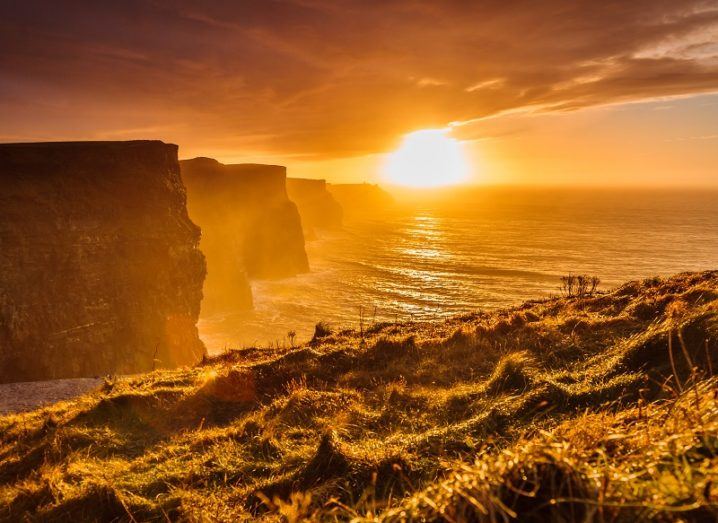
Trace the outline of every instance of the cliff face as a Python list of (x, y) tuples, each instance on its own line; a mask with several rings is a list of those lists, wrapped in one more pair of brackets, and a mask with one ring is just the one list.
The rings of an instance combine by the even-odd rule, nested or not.
[(361, 184), (327, 184), (327, 191), (335, 198), (344, 210), (345, 215), (354, 215), (368, 213), (375, 211), (392, 207), (396, 203), (393, 197), (378, 185), (374, 184), (363, 183)]
[(308, 262), (305, 250), (301, 221), (296, 205), (288, 199), (286, 185), (286, 169), (280, 166), (249, 164), (225, 165), (207, 157), (181, 161), (182, 175), (188, 191), (188, 207), (190, 215), (202, 228), (203, 234), (201, 246), (208, 259), (208, 274), (205, 286), (205, 300), (202, 310), (213, 311), (251, 306), (251, 292), (248, 281), (252, 278), (281, 278), (308, 271)]
[(287, 178), (287, 189), (290, 199), (297, 204), (302, 219), (302, 223), (306, 234), (313, 236), (315, 229), (332, 229), (341, 227), (342, 223), (343, 211), (341, 206), (327, 190), (326, 180), (292, 178)]
[(189, 220), (177, 156), (177, 146), (155, 141), (93, 142), (0, 145), (0, 357), (0, 382), (20, 381), (146, 371), (156, 366), (168, 367), (197, 362), (206, 353), (196, 331), (205, 272), (204, 255), (197, 249), (201, 230)]

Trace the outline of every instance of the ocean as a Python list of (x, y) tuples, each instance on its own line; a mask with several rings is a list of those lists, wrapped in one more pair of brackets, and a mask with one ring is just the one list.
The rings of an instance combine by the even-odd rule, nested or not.
[(283, 280), (252, 282), (255, 306), (252, 311), (230, 311), (200, 318), (200, 334), (212, 354), (229, 348), (289, 344), (288, 332), (296, 332), (295, 343), (310, 339), (316, 322), (324, 321), (336, 328), (354, 328), (382, 321), (432, 320), (479, 309), (493, 309), (515, 305), (524, 301), (559, 294), (560, 276), (573, 272), (599, 276), (602, 289), (610, 289), (628, 280), (687, 271), (718, 269), (718, 190), (630, 190), (466, 188), (457, 190), (415, 194), (389, 209), (348, 210), (343, 229), (338, 231), (318, 231), (318, 239), (306, 243), (312, 272)]

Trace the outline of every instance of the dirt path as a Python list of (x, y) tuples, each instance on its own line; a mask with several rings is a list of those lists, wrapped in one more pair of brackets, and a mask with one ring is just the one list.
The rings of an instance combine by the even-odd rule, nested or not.
[(13, 412), (17, 412), (30, 410), (60, 401), (70, 399), (90, 391), (100, 386), (104, 380), (100, 378), (78, 378), (46, 381), (0, 384), (0, 415)]

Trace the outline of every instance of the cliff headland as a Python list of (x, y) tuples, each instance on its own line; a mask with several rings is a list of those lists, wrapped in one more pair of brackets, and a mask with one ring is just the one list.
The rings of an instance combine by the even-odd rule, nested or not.
[(209, 157), (181, 161), (182, 177), (187, 188), (189, 214), (202, 228), (201, 248), (207, 258), (208, 272), (204, 290), (203, 311), (213, 311), (252, 307), (250, 280), (292, 276), (309, 270), (301, 219), (296, 204), (288, 198), (286, 180), (286, 168), (281, 166), (252, 164), (225, 165)]
[(156, 141), (13, 144), (0, 146), (0, 382), (50, 379), (148, 371), (157, 368), (197, 363), (206, 352), (196, 330), (205, 273), (205, 260), (198, 247), (200, 231), (187, 215), (185, 190), (180, 177), (177, 146)]

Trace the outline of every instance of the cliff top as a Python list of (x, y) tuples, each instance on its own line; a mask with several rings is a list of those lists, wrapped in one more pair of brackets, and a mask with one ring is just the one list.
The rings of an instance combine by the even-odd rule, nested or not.
[(203, 519), (294, 518), (385, 521), (420, 520), (585, 520), (598, 509), (606, 520), (662, 519), (711, 520), (717, 516), (718, 438), (718, 400), (713, 369), (718, 369), (718, 271), (632, 281), (610, 292), (580, 297), (546, 299), (495, 312), (478, 312), (435, 323), (393, 323), (366, 325), (361, 332), (317, 329), (317, 339), (296, 348), (233, 350), (196, 368), (152, 373), (108, 382), (95, 393), (36, 412), (0, 417), (0, 518), (17, 521), (29, 513), (39, 519)]
[(196, 158), (180, 160), (180, 164), (195, 167), (222, 169), (229, 170), (234, 173), (245, 172), (281, 172), (286, 173), (286, 167), (281, 165), (248, 163), (230, 164), (224, 164), (215, 159), (207, 157), (196, 157)]
[[(156, 151), (173, 156), (175, 161), (179, 146), (156, 140), (135, 140), (133, 141), (85, 141), (63, 142), (36, 142), (0, 144), (0, 153), (6, 161), (26, 161), (50, 163), (59, 161), (63, 162), (69, 157), (81, 160), (87, 157), (95, 158), (112, 150), (112, 155), (121, 153), (125, 154), (131, 150), (141, 150)], [(107, 156), (106, 161), (113, 161), (111, 157)]]
[(180, 161), (180, 167), (183, 179), (191, 195), (189, 203), (191, 208), (207, 204), (211, 206), (216, 205), (218, 199), (224, 201), (235, 209), (237, 204), (242, 201), (253, 207), (269, 203), (271, 199), (287, 200), (286, 185), (286, 168), (278, 165), (248, 164), (223, 164), (211, 158), (201, 157), (193, 159)]
[[(157, 172), (157, 179), (161, 178), (167, 165), (172, 164), (177, 168), (177, 158), (178, 146), (155, 140), (137, 140), (132, 141), (45, 142), (0, 144), (0, 176), (12, 177), (19, 173), (40, 177), (57, 176), (72, 176), (92, 178), (94, 176), (107, 175), (110, 171), (117, 175), (135, 176), (138, 174), (133, 168), (141, 164)], [(89, 168), (96, 167), (97, 171), (78, 169), (78, 165)]]
[(326, 179), (321, 179), (301, 178), (289, 177), (286, 182), (290, 183), (304, 185), (304, 184), (309, 185), (317, 185), (326, 186), (327, 184)]
[(158, 145), (178, 147), (177, 145), (164, 142), (160, 140), (130, 140), (126, 141), (71, 141), (59, 142), (27, 142), (5, 143), (0, 143), (0, 148), (63, 148), (92, 147), (122, 146), (145, 145)]

